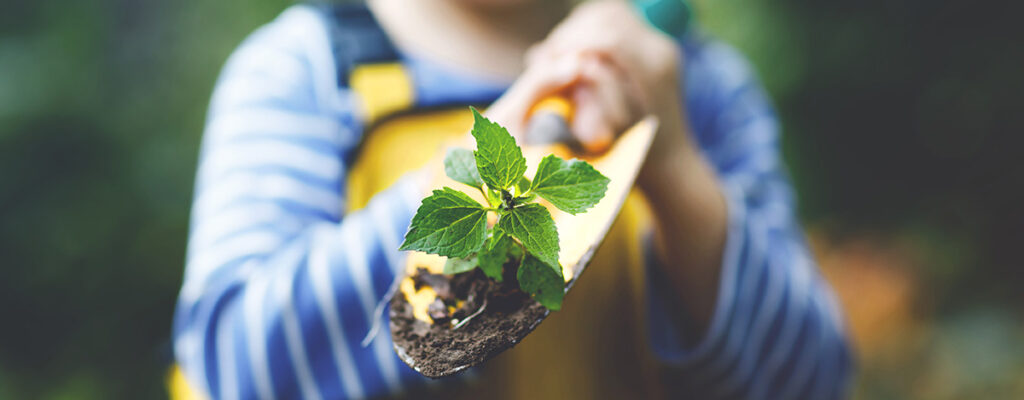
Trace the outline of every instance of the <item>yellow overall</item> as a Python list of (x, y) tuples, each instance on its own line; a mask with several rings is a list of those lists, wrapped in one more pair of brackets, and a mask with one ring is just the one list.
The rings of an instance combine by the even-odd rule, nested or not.
[[(566, 297), (561, 311), (552, 313), (536, 330), (516, 346), (484, 364), (470, 383), (437, 388), (418, 394), (430, 397), (484, 399), (544, 399), (653, 398), (664, 397), (659, 382), (659, 370), (647, 347), (644, 299), (643, 235), (648, 225), (648, 212), (642, 197), (633, 191), (587, 270)], [(412, 105), (412, 92), (403, 69), (396, 63), (357, 66), (351, 76), (351, 87), (361, 96), (366, 120), (374, 121), (347, 179), (349, 213), (366, 205), (372, 196), (394, 184), (403, 174), (422, 167), (435, 156), (442, 144), (467, 133), (472, 125), (472, 116), (465, 107), (442, 110), (396, 112)], [(167, 381), (173, 399), (199, 399), (178, 369), (173, 368)]]

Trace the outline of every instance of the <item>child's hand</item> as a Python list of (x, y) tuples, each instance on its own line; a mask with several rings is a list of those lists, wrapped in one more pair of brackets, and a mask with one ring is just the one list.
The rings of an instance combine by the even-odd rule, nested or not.
[[(653, 106), (678, 98), (679, 51), (673, 40), (646, 23), (631, 5), (623, 0), (587, 2), (579, 6), (543, 41), (527, 53), (527, 66), (548, 63), (560, 57), (573, 56), (581, 59), (591, 66), (582, 70), (581, 91), (593, 91), (603, 100), (593, 99), (601, 102), (611, 110), (616, 102), (610, 97), (618, 97), (636, 105), (641, 112), (654, 112)], [(629, 109), (621, 109), (612, 112), (624, 113)]]
[(532, 104), (543, 97), (557, 93), (567, 95), (576, 106), (571, 131), (587, 150), (598, 152), (605, 150), (618, 134), (648, 114), (655, 114), (662, 125), (651, 155), (657, 165), (657, 158), (679, 153), (680, 146), (688, 146), (679, 86), (680, 51), (671, 38), (649, 26), (629, 3), (622, 1), (605, 1), (584, 2), (543, 41), (534, 46), (527, 56), (527, 70), (506, 95), (492, 108), (494, 117), (512, 125), (512, 132), (521, 132), (521, 121)]
[(508, 124), (511, 132), (521, 133), (526, 113), (536, 101), (552, 94), (568, 95), (574, 102), (573, 134), (590, 151), (602, 151), (620, 133), (647, 114), (654, 114), (659, 120), (658, 131), (636, 184), (646, 195), (654, 215), (655, 227), (654, 241), (659, 264), (695, 323), (696, 331), (703, 331), (709, 322), (717, 296), (718, 280), (727, 227), (727, 207), (715, 170), (702, 155), (689, 130), (683, 105), (679, 80), (682, 55), (672, 39), (649, 26), (627, 2), (616, 0), (589, 1), (576, 8), (547, 38), (528, 53), (526, 71), (505, 95), (487, 111), (493, 118)]
[(605, 146), (619, 133), (646, 114), (653, 114), (659, 119), (659, 128), (636, 184), (648, 198), (655, 223), (654, 245), (658, 264), (697, 328), (693, 331), (699, 335), (708, 327), (716, 300), (720, 269), (727, 228), (727, 208), (720, 184), (712, 166), (703, 157), (689, 130), (681, 97), (680, 70), (682, 58), (679, 47), (671, 38), (649, 26), (629, 3), (622, 1), (590, 1), (580, 6), (545, 40), (529, 53), (527, 65), (543, 64), (564, 57), (582, 59), (581, 76), (578, 83), (568, 87), (576, 106), (573, 130), (578, 139), (594, 147)]

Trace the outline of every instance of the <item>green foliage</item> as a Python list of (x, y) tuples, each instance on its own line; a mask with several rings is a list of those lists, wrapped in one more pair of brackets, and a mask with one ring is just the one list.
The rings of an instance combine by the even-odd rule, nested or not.
[(587, 162), (573, 159), (567, 161), (553, 155), (548, 155), (540, 163), (531, 188), (534, 193), (548, 201), (561, 210), (575, 215), (584, 212), (598, 203), (604, 195), (607, 189), (609, 179), (598, 172)]
[(486, 240), (486, 210), (481, 205), (464, 193), (444, 186), (443, 190), (435, 190), (432, 195), (423, 200), (412, 221), (410, 229), (400, 250), (416, 250), (449, 257), (465, 257), (479, 250)]
[(531, 185), (531, 181), (523, 175), (517, 182), (515, 186), (517, 193), (524, 193), (530, 189)]
[(487, 119), (471, 107), (475, 120), (472, 133), (477, 143), (477, 149), (474, 153), (480, 176), (485, 183), (493, 189), (506, 189), (518, 181), (526, 170), (526, 161), (519, 146), (505, 128)]
[(553, 219), (547, 209), (537, 203), (531, 203), (508, 210), (500, 219), (497, 225), (499, 229), (516, 238), (522, 243), (528, 253), (532, 254), (555, 269), (560, 270), (558, 262), (558, 253), (560, 249), (558, 235)]
[(509, 256), (510, 249), (515, 245), (514, 240), (502, 231), (498, 230), (494, 230), (484, 247), (477, 255), (479, 262), (479, 266), (486, 275), (498, 282), (502, 282), (503, 278), (502, 273), (503, 266)]
[[(475, 118), (472, 132), (477, 144), (477, 150), (451, 149), (444, 159), (446, 174), (454, 180), (479, 189), (487, 199), (487, 206), (482, 205), (463, 193), (447, 187), (436, 191), (422, 201), (400, 250), (414, 250), (450, 257), (443, 268), (446, 275), (471, 271), (478, 267), (490, 278), (502, 282), (504, 265), (510, 261), (519, 261), (516, 276), (521, 289), (549, 309), (559, 311), (564, 294), (564, 280), (561, 266), (558, 261), (559, 239), (556, 226), (548, 210), (539, 204), (530, 202), (539, 195), (560, 209), (573, 214), (582, 213), (596, 204), (605, 194), (609, 180), (584, 161), (574, 160), (567, 161), (550, 154), (544, 158), (533, 181), (525, 177), (526, 166), (522, 151), (505, 128), (487, 119), (471, 108)], [(488, 212), (495, 212), (499, 218), (495, 228), (486, 228)]]
[(444, 161), (446, 174), (454, 180), (467, 185), (478, 188), (482, 187), (484, 183), (479, 174), (473, 152), (465, 149), (457, 148), (451, 148), (448, 152)]
[(470, 258), (447, 258), (443, 271), (446, 274), (455, 274), (470, 271), (478, 266), (478, 257), (474, 257)]
[[(171, 360), (168, 346), (175, 301), (181, 284), (196, 159), (211, 90), (228, 55), (246, 36), (295, 2), (229, 0), (210, 2), (137, 2), (126, 8), (109, 1), (58, 2), (6, 1), (0, 16), (0, 168), (4, 270), (0, 287), (7, 305), (8, 320), (32, 323), (0, 332), (0, 342), (24, 344), (5, 347), (0, 355), (0, 399), (145, 399), (166, 397), (162, 379)], [(1015, 247), (1021, 226), (1020, 209), (1017, 185), (992, 183), (1024, 181), (1017, 145), (1003, 145), (1021, 129), (1018, 95), (1024, 61), (1017, 38), (1018, 2), (974, 2), (930, 9), (929, 18), (920, 18), (920, 2), (772, 2), (743, 0), (694, 2), (701, 30), (735, 45), (750, 58), (778, 108), (785, 158), (795, 179), (801, 214), (813, 225), (822, 220), (842, 231), (911, 231), (944, 267), (920, 269), (930, 303), (945, 311), (984, 299), (1017, 298), (1020, 290), (1012, 276), (1020, 262)], [(939, 352), (928, 349), (922, 365), (888, 362), (899, 354), (885, 354), (885, 370), (867, 361), (860, 365), (863, 399), (924, 397), (917, 382), (928, 382), (932, 398), (1022, 398), (1023, 385), (994, 386), (971, 380), (975, 393), (953, 392), (964, 385), (956, 369), (932, 360)], [(1022, 376), (1023, 362), (990, 379)], [(955, 33), (938, 21), (957, 21)], [(1014, 331), (1024, 332), (1016, 311)], [(521, 247), (514, 245), (510, 257), (518, 259)], [(137, 329), (123, 329), (127, 317)]]
[(528, 254), (523, 260), (517, 272), (517, 278), (523, 291), (533, 294), (535, 299), (550, 310), (556, 311), (560, 309), (564, 294), (564, 279), (560, 270), (555, 271), (549, 268), (547, 264), (530, 254)]

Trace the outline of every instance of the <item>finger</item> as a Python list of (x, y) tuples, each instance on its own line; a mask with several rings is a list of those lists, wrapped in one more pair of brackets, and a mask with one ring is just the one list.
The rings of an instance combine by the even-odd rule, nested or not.
[(628, 88), (626, 80), (622, 73), (606, 62), (591, 58), (585, 61), (581, 70), (581, 81), (590, 84), (595, 90), (595, 99), (600, 105), (602, 109), (602, 115), (614, 132), (619, 132), (636, 119), (638, 119), (635, 104), (637, 100), (631, 97), (631, 92)]
[(582, 60), (577, 57), (567, 57), (553, 58), (549, 63), (533, 65), (524, 73), (522, 85), (518, 85), (518, 89), (528, 93), (532, 93), (539, 97), (547, 95), (551, 93), (562, 89), (579, 79), (582, 66)]
[(529, 47), (524, 54), (524, 65), (528, 68), (533, 65), (537, 64), (538, 60), (547, 55), (546, 50), (543, 45), (544, 42), (539, 42)]
[(550, 59), (563, 55), (570, 49), (576, 47), (575, 43), (582, 38), (592, 39), (596, 36), (606, 36), (612, 27), (597, 22), (596, 13), (584, 4), (575, 8), (572, 14), (555, 27), (544, 40), (534, 46), (527, 54), (527, 60)]
[(613, 128), (605, 117), (595, 88), (591, 85), (581, 85), (573, 89), (572, 95), (575, 108), (575, 114), (572, 121), (571, 131), (586, 151), (592, 153), (599, 153), (604, 151), (610, 146), (614, 137)]
[(581, 64), (578, 58), (565, 57), (548, 64), (537, 64), (529, 67), (504, 95), (487, 110), (488, 117), (506, 126), (512, 134), (518, 136), (522, 133), (527, 112), (538, 101), (542, 98), (559, 92), (571, 85), (579, 79)]
[(535, 46), (527, 61), (532, 62), (566, 56), (572, 53), (582, 56), (595, 56), (607, 58), (629, 74), (643, 74), (644, 65), (637, 65), (643, 58), (638, 52), (642, 47), (633, 42), (644, 29), (650, 29), (638, 16), (635, 9), (625, 2), (619, 1), (592, 1), (579, 5), (569, 17), (555, 28), (544, 41)]
[(597, 33), (592, 35), (576, 35), (562, 39), (558, 39), (538, 45), (529, 55), (526, 63), (531, 64), (542, 63), (552, 59), (567, 57), (592, 58), (601, 59), (611, 64), (628, 75), (642, 74), (643, 66), (635, 64), (637, 57), (634, 50), (630, 48), (628, 44), (608, 34)]
[(596, 59), (591, 58), (584, 61), (581, 73), (580, 83), (572, 90), (580, 92), (574, 95), (577, 110), (575, 123), (572, 128), (574, 135), (589, 152), (603, 152), (619, 133), (640, 117), (636, 96), (628, 88), (628, 83), (621, 73), (611, 65)]

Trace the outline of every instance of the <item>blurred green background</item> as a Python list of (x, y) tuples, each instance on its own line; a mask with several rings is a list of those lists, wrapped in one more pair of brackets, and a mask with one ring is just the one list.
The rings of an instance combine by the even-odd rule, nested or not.
[[(749, 56), (776, 102), (784, 125), (786, 154), (802, 202), (802, 215), (826, 276), (833, 281), (845, 305), (859, 355), (858, 398), (1024, 398), (1024, 294), (1017, 252), (1024, 234), (1024, 164), (1019, 151), (1024, 125), (1024, 45), (1020, 2), (884, 1), (841, 2), (708, 0), (696, 2), (699, 24), (739, 48)], [(193, 175), (207, 102), (219, 69), (234, 46), (293, 2), (261, 0), (177, 1), (50, 1), (4, 0), (0, 17), (0, 323), (0, 399), (123, 398), (162, 398), (164, 375), (170, 359), (169, 335), (172, 310), (181, 278)]]

